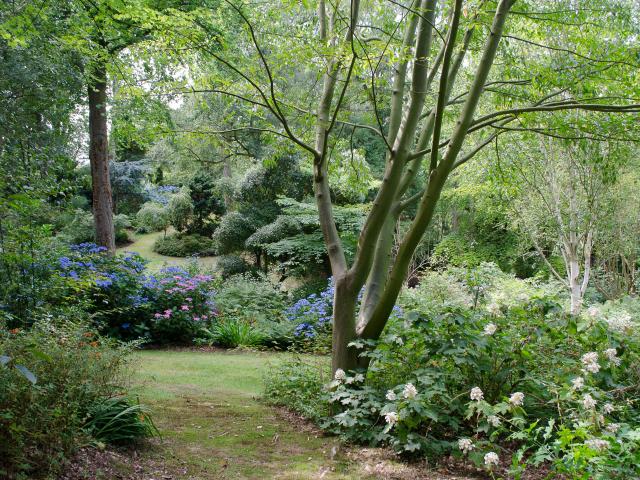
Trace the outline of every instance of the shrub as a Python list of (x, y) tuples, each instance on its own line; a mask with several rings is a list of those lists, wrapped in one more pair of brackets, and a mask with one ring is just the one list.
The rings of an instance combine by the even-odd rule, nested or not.
[(202, 256), (210, 256), (215, 255), (215, 245), (212, 239), (196, 234), (190, 234), (178, 233), (159, 238), (154, 242), (153, 251), (162, 255), (177, 257), (186, 257), (195, 255)]
[(124, 339), (144, 338), (159, 343), (190, 343), (200, 330), (202, 324), (208, 324), (216, 313), (213, 297), (213, 277), (188, 271), (179, 267), (169, 267), (152, 274), (146, 274), (144, 260), (134, 252), (112, 256), (106, 255), (103, 248), (92, 244), (74, 245), (68, 254), (58, 259), (53, 267), (58, 274), (52, 277), (64, 280), (64, 289), (60, 295), (72, 302), (83, 302), (101, 331), (111, 336)]
[(144, 285), (144, 294), (148, 300), (149, 307), (153, 313), (153, 319), (148, 324), (148, 337), (156, 343), (189, 344), (201, 334), (202, 328), (209, 325), (218, 314), (214, 299), (213, 285), (211, 276), (200, 274), (193, 274), (179, 267), (169, 267), (162, 270), (156, 275), (147, 276)]
[(241, 274), (251, 270), (251, 266), (242, 258), (236, 255), (225, 255), (218, 257), (216, 265), (216, 271), (221, 277), (225, 279), (235, 275)]
[(292, 305), (286, 309), (284, 313), (288, 321), (292, 323), (295, 327), (293, 331), (294, 339), (297, 348), (302, 350), (325, 351), (329, 351), (331, 344), (331, 331), (332, 307), (334, 288), (333, 278), (329, 278), (326, 288), (318, 294), (313, 293), (297, 301)]
[[(0, 362), (0, 472), (1, 478), (35, 478), (56, 472), (68, 454), (87, 440), (85, 420), (95, 405), (121, 391), (127, 372), (129, 347), (116, 344), (79, 323), (69, 323), (56, 319), (39, 319), (31, 331), (0, 329), (0, 352), (11, 360), (3, 366)], [(35, 375), (34, 385), (12, 365), (24, 365)]]
[(245, 240), (253, 233), (254, 228), (245, 216), (238, 212), (229, 212), (222, 218), (218, 227), (213, 235), (218, 255), (226, 254), (243, 249)]
[(179, 232), (181, 232), (187, 229), (192, 219), (194, 211), (194, 207), (188, 191), (184, 189), (170, 197), (167, 208), (169, 220), (172, 226)]
[(204, 171), (197, 171), (190, 180), (188, 185), (190, 194), (194, 207), (194, 216), (192, 224), (189, 228), (191, 231), (205, 235), (210, 235), (215, 229), (215, 223), (211, 222), (210, 218), (212, 214), (219, 215), (223, 215), (226, 211), (224, 197), (215, 177), (210, 172)]
[(221, 318), (230, 318), (244, 320), (252, 324), (258, 321), (277, 321), (282, 319), (282, 311), (284, 307), (284, 297), (267, 279), (261, 276), (253, 276), (244, 274), (231, 277), (221, 284), (216, 293), (216, 304)]
[(136, 215), (136, 220), (139, 226), (147, 232), (165, 231), (169, 226), (169, 215), (166, 207), (159, 203), (152, 202), (148, 202), (143, 205)]
[[(493, 464), (494, 456), (513, 456), (510, 471), (500, 472), (517, 478), (524, 470), (548, 461), (554, 474), (575, 478), (613, 479), (636, 478), (640, 453), (637, 394), (639, 381), (640, 337), (631, 313), (620, 313), (619, 307), (590, 308), (582, 318), (568, 315), (552, 289), (496, 272), (490, 264), (475, 270), (457, 270), (433, 276), (441, 284), (422, 302), (418, 291), (401, 298), (405, 312), (397, 311), (378, 341), (357, 340), (351, 344), (370, 360), (368, 371), (336, 372), (335, 378), (321, 391), (322, 380), (312, 370), (287, 366), (269, 376), (267, 387), (271, 400), (318, 419), (324, 428), (350, 441), (374, 445), (389, 445), (401, 453), (441, 456), (467, 454), (472, 461), (499, 474), (500, 467)], [(298, 303), (293, 312), (310, 318), (324, 311), (312, 301)], [(462, 301), (442, 302), (439, 292), (450, 292), (449, 280)], [(297, 390), (305, 391), (305, 385), (315, 385), (314, 395), (295, 397)], [(429, 279), (425, 279), (424, 292), (429, 292)], [(318, 414), (331, 406), (331, 414)]]
[[(93, 214), (82, 210), (76, 210), (64, 227), (60, 233), (67, 243), (75, 244), (95, 242), (95, 230)], [(116, 243), (120, 245), (129, 242), (130, 240), (127, 230), (132, 227), (131, 222), (128, 216), (123, 214), (113, 216)]]
[(274, 405), (283, 406), (314, 421), (319, 421), (329, 415), (328, 403), (321, 401), (326, 395), (324, 387), (331, 378), (329, 364), (324, 359), (314, 360), (310, 358), (302, 358), (298, 357), (267, 371), (264, 382), (265, 386), (264, 397), (268, 402)]

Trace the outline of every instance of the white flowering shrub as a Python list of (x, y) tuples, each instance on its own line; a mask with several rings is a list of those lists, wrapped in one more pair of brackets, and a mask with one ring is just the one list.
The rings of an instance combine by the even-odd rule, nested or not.
[[(488, 263), (476, 271), (451, 271), (431, 277), (456, 283), (452, 289), (436, 287), (442, 292), (462, 292), (461, 301), (441, 301), (440, 293), (417, 289), (402, 296), (399, 313), (391, 320), (379, 341), (354, 341), (351, 345), (370, 361), (366, 376), (364, 371), (339, 371), (324, 383), (323, 393), (305, 397), (326, 409), (319, 424), (348, 441), (370, 445), (387, 445), (406, 455), (433, 456), (452, 455), (485, 469), (496, 478), (518, 478), (525, 470), (543, 468), (552, 472), (549, 478), (594, 479), (640, 478), (640, 420), (640, 329), (620, 329), (609, 320), (613, 314), (601, 306), (579, 317), (567, 315), (562, 296), (547, 295), (547, 288), (531, 283), (520, 289), (519, 281), (505, 275), (491, 279), (493, 268)], [(293, 399), (308, 381), (301, 377), (290, 385)], [(501, 297), (496, 292), (507, 283), (517, 284)], [(500, 297), (506, 300), (490, 308)]]

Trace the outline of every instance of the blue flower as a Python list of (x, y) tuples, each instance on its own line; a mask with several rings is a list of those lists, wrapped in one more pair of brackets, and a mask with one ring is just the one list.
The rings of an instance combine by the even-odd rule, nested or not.
[(109, 278), (105, 278), (101, 279), (96, 279), (95, 282), (98, 287), (102, 288), (106, 288), (110, 287), (113, 283), (113, 281)]
[(58, 260), (59, 263), (61, 268), (66, 269), (71, 268), (74, 264), (74, 262), (70, 259), (67, 257), (60, 257)]
[(295, 336), (299, 336), (303, 335), (307, 338), (313, 338), (315, 335), (315, 331), (314, 326), (308, 323), (302, 323), (297, 326), (294, 330), (294, 334)]
[(121, 326), (122, 329), (128, 329), (130, 327), (130, 323), (123, 323)]

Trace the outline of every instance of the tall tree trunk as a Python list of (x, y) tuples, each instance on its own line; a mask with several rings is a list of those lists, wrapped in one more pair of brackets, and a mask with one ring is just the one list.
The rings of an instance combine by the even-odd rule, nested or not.
[(92, 177), (93, 211), (96, 235), (96, 243), (107, 248), (112, 255), (115, 251), (115, 236), (113, 220), (112, 199), (109, 170), (107, 111), (107, 76), (105, 64), (99, 64), (91, 69), (89, 77), (88, 91), (89, 109), (89, 126), (90, 146), (89, 157)]

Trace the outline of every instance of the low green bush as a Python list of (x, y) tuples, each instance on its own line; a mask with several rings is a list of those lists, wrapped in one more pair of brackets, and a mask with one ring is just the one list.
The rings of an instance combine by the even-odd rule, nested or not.
[[(63, 466), (66, 457), (80, 446), (91, 440), (87, 422), (96, 406), (123, 390), (127, 380), (130, 346), (121, 345), (99, 335), (82, 324), (64, 322), (59, 319), (39, 319), (31, 330), (7, 329), (0, 328), (0, 352), (5, 359), (0, 365), (0, 464), (0, 477), (10, 479), (31, 479), (52, 476)], [(32, 373), (32, 377), (19, 370), (16, 366), (22, 366)]]
[(264, 398), (268, 403), (279, 406), (283, 406), (311, 420), (318, 422), (327, 417), (330, 413), (329, 404), (321, 400), (326, 397), (325, 386), (331, 379), (329, 362), (324, 359), (313, 359), (309, 357), (297, 357), (280, 365), (276, 368), (269, 369), (265, 377), (265, 385)]
[(218, 287), (215, 300), (220, 319), (239, 319), (252, 324), (259, 321), (279, 322), (282, 318), (285, 302), (285, 296), (278, 290), (263, 276), (258, 276), (247, 274), (243, 274), (230, 277)]
[(218, 257), (216, 265), (216, 272), (224, 279), (228, 278), (234, 275), (242, 274), (251, 270), (251, 266), (242, 258), (236, 255), (225, 255)]
[(154, 244), (153, 251), (162, 255), (175, 257), (204, 256), (210, 256), (215, 255), (215, 247), (212, 239), (198, 234), (184, 234), (178, 233), (158, 238)]

